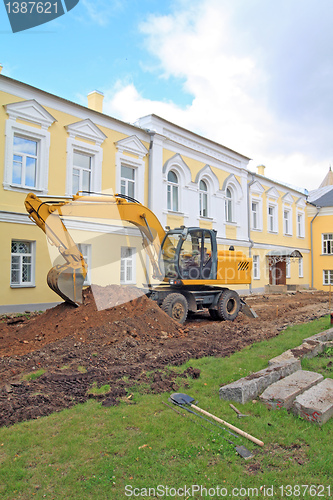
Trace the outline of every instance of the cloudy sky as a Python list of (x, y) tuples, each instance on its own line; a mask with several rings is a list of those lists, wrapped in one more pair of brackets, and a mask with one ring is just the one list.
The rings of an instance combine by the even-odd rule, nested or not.
[(265, 164), (267, 177), (312, 190), (319, 186), (333, 160), (333, 4), (332, 0), (279, 0), (163, 0), (80, 0), (79, 4), (67, 14), (47, 24), (19, 33), (12, 34), (4, 5), (0, 5), (0, 63), (4, 66), (3, 74), (85, 105), (87, 93), (95, 89), (105, 92), (104, 109), (109, 115), (133, 123), (138, 117), (153, 113), (211, 139), (252, 158), (248, 169), (255, 170), (257, 165)]

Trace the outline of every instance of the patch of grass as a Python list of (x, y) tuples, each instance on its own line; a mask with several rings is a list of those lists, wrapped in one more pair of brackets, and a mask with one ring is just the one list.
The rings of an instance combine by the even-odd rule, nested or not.
[(87, 368), (83, 366), (78, 366), (77, 368), (77, 372), (78, 371), (81, 373), (87, 373)]
[(103, 385), (99, 387), (98, 386), (96, 382), (94, 382), (91, 387), (88, 391), (88, 394), (92, 394), (96, 395), (107, 394), (110, 390), (110, 385), (108, 384)]
[(317, 355), (316, 357), (309, 359), (304, 358), (301, 363), (302, 365), (302, 369), (304, 370), (316, 372), (322, 374), (326, 378), (333, 378), (333, 347), (327, 347), (324, 352)]
[(22, 379), (27, 381), (32, 380), (34, 380), (38, 378), (43, 375), (46, 371), (46, 370), (42, 368), (40, 369), (27, 374), (23, 375)]
[[(199, 406), (264, 441), (264, 449), (245, 439), (232, 436), (193, 415), (188, 418), (176, 413), (162, 403), (167, 401), (169, 395), (135, 394), (135, 404), (129, 405), (124, 402), (115, 407), (105, 407), (93, 400), (49, 416), (0, 429), (0, 498), (4, 500), (56, 499), (61, 500), (101, 500), (133, 498), (216, 498), (209, 494), (209, 488), (226, 488), (228, 498), (265, 498), (260, 486), (274, 488), (274, 498), (282, 498), (280, 486), (313, 485), (326, 499), (331, 481), (333, 446), (332, 438), (333, 418), (321, 427), (296, 418), (285, 411), (270, 411), (259, 402), (250, 402), (241, 406), (242, 412), (252, 415), (245, 419), (239, 419), (229, 406), (229, 402), (219, 400), (218, 389), (223, 384), (267, 366), (267, 361), (287, 349), (298, 346), (303, 339), (329, 327), (327, 317), (310, 324), (289, 328), (277, 337), (251, 346), (227, 358), (205, 358), (189, 361), (178, 369), (183, 370), (190, 366), (201, 369), (200, 379), (183, 379), (189, 387), (179, 389), (197, 399)], [(255, 457), (247, 462), (237, 455), (233, 446), (223, 438), (245, 446), (254, 453)], [(167, 486), (173, 493), (185, 485), (190, 488), (190, 495), (165, 494)], [(243, 494), (249, 488), (257, 489), (258, 494), (233, 495), (233, 488), (242, 489)], [(309, 499), (314, 497), (313, 490), (300, 494), (288, 497)], [(203, 488), (202, 494), (191, 490), (193, 484)], [(159, 485), (163, 487), (164, 496), (157, 495)], [(135, 490), (138, 495), (128, 495)], [(96, 390), (102, 390), (94, 384)]]

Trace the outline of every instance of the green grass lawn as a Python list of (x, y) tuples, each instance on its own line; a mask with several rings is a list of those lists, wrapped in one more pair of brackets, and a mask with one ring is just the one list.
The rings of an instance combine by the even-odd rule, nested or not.
[[(304, 338), (330, 327), (327, 317), (311, 323), (289, 328), (277, 337), (251, 346), (227, 358), (204, 358), (191, 361), (176, 369), (181, 373), (188, 366), (201, 369), (200, 378), (195, 380), (179, 378), (179, 392), (185, 392), (197, 400), (199, 406), (264, 441), (265, 445), (262, 449), (244, 438), (237, 438), (193, 416), (189, 419), (177, 414), (161, 402), (167, 402), (169, 394), (147, 395), (138, 387), (131, 388), (131, 398), (124, 400), (116, 407), (104, 407), (95, 400), (39, 419), (0, 429), (0, 500), (54, 499), (59, 500), (93, 500), (137, 498), (246, 498), (329, 498), (329, 493), (333, 496), (332, 472), (333, 462), (333, 418), (322, 427), (299, 419), (283, 410), (271, 412), (258, 402), (250, 402), (245, 405), (235, 404), (251, 417), (238, 419), (228, 402), (219, 400), (218, 391), (220, 386), (266, 367), (269, 359), (299, 345)], [(237, 445), (243, 444), (255, 454), (254, 458), (246, 461), (235, 452), (234, 447), (223, 438), (231, 439)]]

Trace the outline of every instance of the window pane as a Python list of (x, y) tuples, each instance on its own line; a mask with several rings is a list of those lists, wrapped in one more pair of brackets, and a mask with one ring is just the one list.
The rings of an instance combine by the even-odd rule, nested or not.
[(31, 244), (27, 242), (17, 242), (17, 253), (24, 253), (26, 254), (31, 253)]
[(73, 155), (73, 163), (75, 166), (87, 169), (91, 169), (91, 156), (76, 152), (74, 152)]
[(173, 203), (172, 210), (177, 212), (178, 210), (178, 186), (172, 186), (172, 193)]
[(72, 189), (73, 194), (77, 193), (80, 189), (80, 185), (79, 180), (80, 182), (80, 177), (79, 170), (74, 168), (73, 170), (73, 174)]
[(134, 182), (129, 181), (128, 184), (128, 196), (134, 198), (135, 196), (135, 186)]
[(178, 178), (176, 174), (172, 171), (169, 171), (168, 176), (168, 180), (169, 182), (178, 183)]
[(16, 136), (14, 136), (13, 147), (14, 153), (18, 153), (16, 152), (23, 153), (29, 155), (37, 156), (37, 142), (35, 141), (20, 137)]
[(205, 217), (209, 216), (208, 215), (208, 199), (207, 194), (204, 193), (202, 196), (203, 209), (202, 214)]
[(200, 190), (205, 191), (207, 191), (207, 186), (205, 182), (206, 181), (201, 180), (200, 183)]
[(122, 165), (121, 168), (121, 177), (131, 180), (135, 180), (135, 169)]
[(172, 205), (171, 202), (171, 187), (169, 184), (167, 187), (167, 209), (170, 210), (171, 210)]
[(90, 171), (84, 170), (82, 170), (82, 191), (86, 191), (89, 192), (90, 190)]
[(34, 187), (36, 184), (36, 158), (26, 157), (26, 170), (25, 185), (30, 187)]
[(15, 155), (14, 156), (13, 167), (12, 178), (12, 182), (15, 184), (21, 184), (22, 182), (22, 157)]
[(121, 180), (121, 193), (122, 195), (126, 195), (126, 182), (125, 180)]

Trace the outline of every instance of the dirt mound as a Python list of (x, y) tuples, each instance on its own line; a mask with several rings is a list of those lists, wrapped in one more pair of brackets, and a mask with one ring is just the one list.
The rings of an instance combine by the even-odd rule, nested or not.
[(118, 342), (129, 335), (141, 342), (145, 342), (154, 337), (155, 339), (176, 337), (184, 333), (179, 324), (166, 315), (155, 302), (143, 295), (134, 287), (124, 287), (116, 285), (104, 287), (94, 285), (83, 291), (83, 304), (78, 308), (67, 303), (63, 303), (29, 320), (22, 316), (15, 320), (11, 319), (0, 324), (0, 356), (23, 355), (34, 351), (46, 345), (71, 336), (83, 343), (102, 342), (106, 345)]
[[(253, 296), (246, 298), (247, 302), (258, 314), (257, 318), (251, 319), (240, 313), (235, 321), (213, 321), (207, 313), (197, 313), (183, 325), (174, 322), (152, 301), (145, 296), (139, 296), (135, 288), (113, 287), (85, 289), (83, 306), (76, 308), (65, 303), (29, 319), (23, 316), (3, 318), (0, 329), (0, 425), (7, 425), (48, 414), (83, 402), (92, 397), (99, 399), (106, 406), (117, 404), (120, 399), (130, 404), (130, 392), (135, 385), (140, 385), (140, 390), (154, 393), (178, 390), (179, 378), (194, 377), (201, 375), (194, 369), (188, 369), (182, 375), (167, 366), (178, 366), (190, 359), (208, 356), (227, 356), (251, 344), (280, 334), (289, 325), (309, 321), (329, 313), (329, 293), (311, 291), (287, 295)], [(101, 394), (97, 389), (102, 387), (108, 386)], [(97, 309), (94, 296), (99, 307), (107, 307), (101, 310)], [(130, 300), (124, 303), (127, 296)]]

